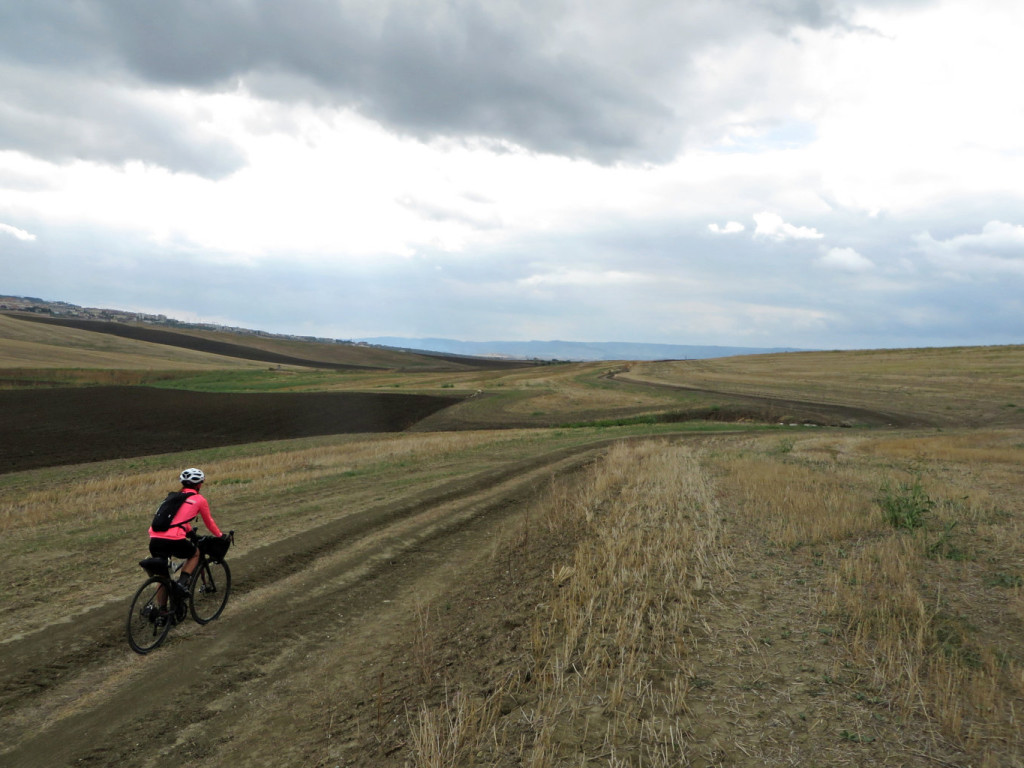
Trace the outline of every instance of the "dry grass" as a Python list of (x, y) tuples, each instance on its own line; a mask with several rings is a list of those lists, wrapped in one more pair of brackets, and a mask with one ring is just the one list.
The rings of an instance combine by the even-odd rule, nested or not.
[(413, 726), (416, 765), (464, 765), (456, 759), (465, 745), (518, 755), (519, 764), (539, 767), (603, 761), (611, 765), (679, 765), (687, 750), (678, 718), (685, 709), (690, 673), (686, 659), (688, 626), (700, 596), (729, 562), (720, 542), (721, 518), (708, 481), (690, 450), (655, 444), (615, 448), (584, 488), (556, 487), (540, 522), (551, 533), (576, 530), (581, 540), (572, 560), (556, 566), (552, 572), (553, 593), (531, 629), (529, 683), (504, 680), (498, 692), (529, 703), (499, 722), (488, 702), (477, 702), (473, 717), (487, 723), (487, 731), (468, 732), (455, 724), (466, 724), (465, 696), (438, 708), (420, 710)]
[(629, 379), (714, 389), (729, 392), (851, 405), (919, 416), (941, 424), (1003, 424), (1024, 425), (1024, 347), (1018, 346), (790, 353), (781, 355), (759, 355), (706, 360), (634, 363), (627, 375)]
[[(893, 437), (832, 435), (779, 442), (778, 437), (716, 439), (713, 451), (701, 452), (654, 443), (614, 451), (582, 489), (556, 488), (539, 519), (549, 532), (578, 537), (575, 557), (552, 568), (550, 594), (530, 632), (528, 670), (494, 682), (495, 697), (511, 696), (522, 705), (502, 718), (494, 702), (457, 691), (441, 707), (425, 707), (410, 717), (416, 765), (478, 764), (548, 766), (601, 764), (621, 766), (811, 764), (1020, 765), (1024, 749), (1016, 717), (1024, 702), (1024, 512), (1017, 500), (1020, 432)], [(877, 500), (886, 481), (919, 476), (934, 503), (919, 530), (897, 530), (886, 523)], [(788, 739), (774, 736), (778, 726), (789, 730)]]
[[(515, 440), (516, 434), (498, 435), (468, 432), (418, 435), (406, 437), (364, 437), (337, 444), (290, 450), (286, 448), (264, 455), (246, 455), (204, 462), (204, 470), (211, 479), (204, 491), (215, 495), (219, 506), (229, 509), (242, 498), (261, 494), (271, 498), (321, 479), (367, 472), (371, 467), (407, 460), (423, 462), (429, 458), (443, 460), (446, 454), (466, 450), (497, 439)], [(0, 494), (0, 533), (17, 540), (46, 525), (106, 524), (129, 519), (137, 521), (141, 510), (148, 509), (164, 490), (177, 486), (176, 475), (163, 468), (126, 473), (118, 463), (105, 469), (101, 463), (88, 477), (43, 484), (39, 487), (20, 487), (15, 491)]]
[(1019, 434), (978, 433), (879, 442), (870, 448), (873, 455), (904, 460), (908, 469), (933, 478), (928, 484), (929, 499), (935, 502), (929, 524), (914, 532), (891, 532), (864, 547), (832, 577), (834, 591), (826, 605), (845, 620), (849, 651), (858, 662), (871, 667), (877, 688), (891, 691), (902, 712), (919, 714), (938, 724), (944, 737), (966, 751), (983, 755), (990, 764), (1000, 764), (993, 746), (1009, 745), (1019, 757), (1022, 744), (1015, 714), (1024, 698), (1024, 655), (1020, 654), (1024, 527), (1017, 498), (1006, 494), (1018, 481), (1021, 452)]
[[(266, 368), (266, 363), (243, 360), (67, 327), (49, 323), (37, 323), (0, 313), (0, 367), (71, 367), (145, 369), (180, 368)], [(226, 343), (317, 362), (375, 368), (406, 370), (462, 370), (467, 367), (457, 362), (390, 349), (349, 343), (321, 342), (218, 331), (162, 326), (155, 329), (163, 332), (180, 334), (188, 345), (195, 339)], [(148, 330), (154, 327), (144, 324), (120, 324), (122, 328), (137, 327)]]
[(253, 369), (266, 368), (266, 364), (128, 339), (109, 335), (23, 321), (0, 314), (0, 369), (43, 369), (68, 368), (147, 370)]
[[(816, 556), (825, 586), (817, 600), (822, 611), (838, 623), (845, 652), (864, 677), (864, 690), (884, 698), (901, 718), (920, 720), (936, 728), (936, 741), (988, 764), (1005, 764), (1006, 756), (1020, 757), (1022, 745), (1015, 715), (1024, 699), (1024, 656), (1019, 651), (1024, 632), (1020, 612), (1024, 551), (1021, 510), (1016, 498), (1021, 433), (985, 432), (851, 441), (850, 449), (829, 461), (793, 454), (737, 458), (731, 478), (747, 503), (743, 516), (773, 543), (793, 547), (803, 544), (819, 547)], [(909, 531), (887, 525), (879, 509), (879, 494), (912, 487), (911, 478), (923, 489), (921, 527)]]
[(861, 535), (877, 528), (877, 512), (871, 499), (877, 489), (864, 479), (856, 468), (832, 462), (788, 463), (779, 460), (778, 455), (752, 455), (740, 457), (729, 463), (726, 482), (736, 487), (743, 516), (757, 523), (759, 530), (768, 542), (780, 547), (791, 548), (804, 544), (815, 545)]
[(932, 435), (912, 435), (874, 440), (863, 449), (872, 455), (900, 460), (916, 460), (924, 462), (959, 462), (979, 467), (989, 463), (1019, 465), (1024, 464), (1024, 443), (1020, 443), (1020, 433), (1016, 430), (1003, 432), (994, 431)]

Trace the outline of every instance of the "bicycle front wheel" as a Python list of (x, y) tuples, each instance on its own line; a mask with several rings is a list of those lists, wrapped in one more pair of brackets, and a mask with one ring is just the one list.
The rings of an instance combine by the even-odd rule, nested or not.
[[(137, 591), (132, 601), (127, 621), (127, 636), (130, 647), (139, 654), (146, 654), (160, 645), (166, 637), (173, 622), (172, 612), (167, 608), (170, 582), (160, 577), (150, 577)], [(162, 601), (164, 607), (159, 607)]]
[(218, 618), (225, 606), (231, 589), (231, 578), (230, 571), (226, 563), (208, 561), (202, 563), (193, 577), (190, 596), (191, 612), (195, 621), (200, 624), (206, 624)]

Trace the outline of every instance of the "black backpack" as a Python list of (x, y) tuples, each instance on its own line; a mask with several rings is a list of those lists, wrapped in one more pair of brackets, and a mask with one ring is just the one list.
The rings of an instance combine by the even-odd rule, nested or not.
[[(151, 526), (153, 531), (160, 532), (165, 532), (172, 527), (171, 523), (184, 502), (191, 495), (181, 491), (177, 492), (170, 492), (159, 506), (153, 518)], [(179, 523), (176, 527), (185, 525), (187, 523)]]

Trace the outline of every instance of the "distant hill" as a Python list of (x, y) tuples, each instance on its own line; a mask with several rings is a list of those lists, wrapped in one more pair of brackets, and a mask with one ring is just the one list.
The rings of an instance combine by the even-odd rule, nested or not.
[(498, 357), (518, 359), (583, 361), (624, 360), (697, 359), (801, 351), (794, 348), (770, 348), (686, 345), (620, 342), (509, 341), (470, 342), (441, 338), (372, 337), (357, 340), (370, 344), (408, 350), (483, 357)]
[[(443, 338), (377, 337), (349, 340), (290, 335), (215, 324), (185, 322), (163, 316), (116, 309), (82, 307), (59, 301), (0, 295), (0, 312), (86, 330), (247, 359), (282, 364), (311, 365), (335, 369), (391, 368), (410, 370), (438, 367), (446, 370), (513, 365), (522, 361), (574, 361), (696, 359), (801, 351), (793, 348), (770, 348), (659, 344), (622, 342), (510, 341), (469, 342)], [(395, 352), (414, 353), (413, 357), (395, 357)]]
[[(536, 364), (532, 361), (514, 360), (490, 357), (478, 358), (434, 352), (427, 354), (335, 339), (270, 333), (264, 331), (204, 323), (188, 323), (163, 316), (116, 309), (83, 307), (65, 302), (37, 298), (0, 295), (0, 315), (14, 320), (78, 330), (217, 356), (221, 360), (228, 358), (277, 364), (343, 370), (455, 371), (477, 369), (517, 368)], [(41, 348), (19, 349), (17, 355), (3, 345), (8, 327), (0, 327), (0, 367), (15, 365), (15, 360), (32, 359), (35, 365), (52, 354), (53, 338)], [(81, 348), (71, 352), (78, 365), (84, 364)], [(94, 363), (85, 367), (97, 367), (94, 352), (87, 355)], [(69, 343), (71, 347), (80, 346), (80, 340)], [(100, 368), (111, 362), (100, 359)], [(86, 353), (95, 345), (86, 343)], [(118, 364), (124, 366), (123, 354)]]

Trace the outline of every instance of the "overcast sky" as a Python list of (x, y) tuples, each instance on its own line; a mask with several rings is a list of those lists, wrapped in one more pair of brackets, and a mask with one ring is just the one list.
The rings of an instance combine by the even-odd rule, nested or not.
[(464, 339), (619, 341), (813, 348), (865, 348), (1024, 342), (1024, 3), (998, 0), (251, 0), (0, 0), (0, 292), (290, 333), (345, 338), (391, 335)]

